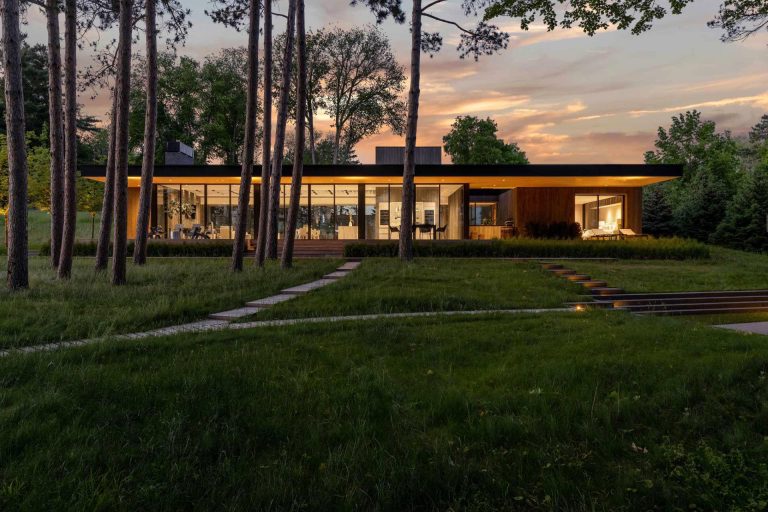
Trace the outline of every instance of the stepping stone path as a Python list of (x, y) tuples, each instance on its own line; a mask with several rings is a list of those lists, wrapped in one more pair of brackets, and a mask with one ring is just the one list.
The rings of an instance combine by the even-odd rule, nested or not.
[(284, 289), (279, 294), (251, 301), (245, 304), (245, 307), (235, 309), (211, 314), (209, 318), (222, 321), (232, 321), (256, 314), (275, 305), (292, 299), (298, 296), (305, 294), (333, 283), (345, 277), (354, 270), (359, 267), (360, 262), (346, 262), (334, 271), (322, 277), (321, 279), (300, 285)]

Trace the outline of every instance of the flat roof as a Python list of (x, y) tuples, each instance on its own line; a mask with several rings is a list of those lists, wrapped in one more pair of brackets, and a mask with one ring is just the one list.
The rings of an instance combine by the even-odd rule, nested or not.
[[(469, 183), (472, 187), (487, 188), (510, 188), (520, 186), (548, 187), (567, 186), (571, 187), (590, 186), (643, 186), (682, 177), (682, 165), (608, 164), (541, 164), (519, 165), (482, 165), (422, 164), (416, 166), (416, 183)], [(304, 165), (303, 179), (304, 183), (399, 183), (402, 179), (403, 165)], [(239, 183), (241, 169), (239, 165), (187, 165), (179, 166), (157, 165), (154, 172), (156, 184), (191, 183)], [(103, 181), (105, 174), (105, 165), (88, 165), (81, 167), (82, 176)], [(128, 166), (129, 186), (137, 186), (141, 173), (141, 166)], [(283, 166), (281, 181), (290, 182), (292, 166)], [(255, 164), (253, 174), (254, 182), (258, 184), (262, 166)]]

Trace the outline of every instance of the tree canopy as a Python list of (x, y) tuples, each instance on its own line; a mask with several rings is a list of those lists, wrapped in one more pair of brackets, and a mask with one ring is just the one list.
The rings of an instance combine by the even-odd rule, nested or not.
[(444, 149), (451, 157), (454, 164), (529, 164), (525, 153), (520, 149), (516, 143), (506, 143), (497, 137), (498, 128), (496, 122), (490, 118), (482, 119), (472, 116), (461, 116), (456, 118), (449, 133), (443, 137)]
[(723, 41), (727, 42), (744, 40), (751, 36), (768, 28), (768, 3), (764, 0), (724, 0), (715, 18), (709, 23), (710, 27), (723, 29), (723, 33), (721, 37)]

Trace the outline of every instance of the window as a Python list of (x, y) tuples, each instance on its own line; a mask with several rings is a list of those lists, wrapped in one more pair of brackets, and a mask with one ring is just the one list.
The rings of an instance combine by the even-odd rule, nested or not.
[(609, 233), (615, 233), (624, 227), (624, 195), (576, 195), (575, 200), (575, 220), (582, 228), (584, 232), (592, 230), (599, 230)]

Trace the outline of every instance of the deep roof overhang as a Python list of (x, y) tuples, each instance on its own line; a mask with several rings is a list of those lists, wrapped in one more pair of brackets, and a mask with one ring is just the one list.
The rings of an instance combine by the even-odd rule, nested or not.
[[(543, 164), (539, 165), (416, 165), (416, 183), (467, 183), (474, 188), (552, 187), (641, 186), (682, 177), (682, 165), (606, 164)], [(402, 179), (403, 165), (305, 165), (303, 175), (304, 183), (399, 183)], [(201, 183), (240, 183), (241, 167), (234, 165), (206, 165), (172, 166), (159, 165), (154, 168), (154, 183), (161, 184)], [(84, 177), (103, 180), (105, 175), (105, 166), (84, 166), (81, 170)], [(141, 166), (129, 166), (128, 173), (130, 186), (137, 186), (141, 171)], [(290, 166), (283, 166), (281, 182), (289, 182), (292, 170)], [(254, 182), (258, 183), (262, 166), (256, 165), (253, 172)]]

